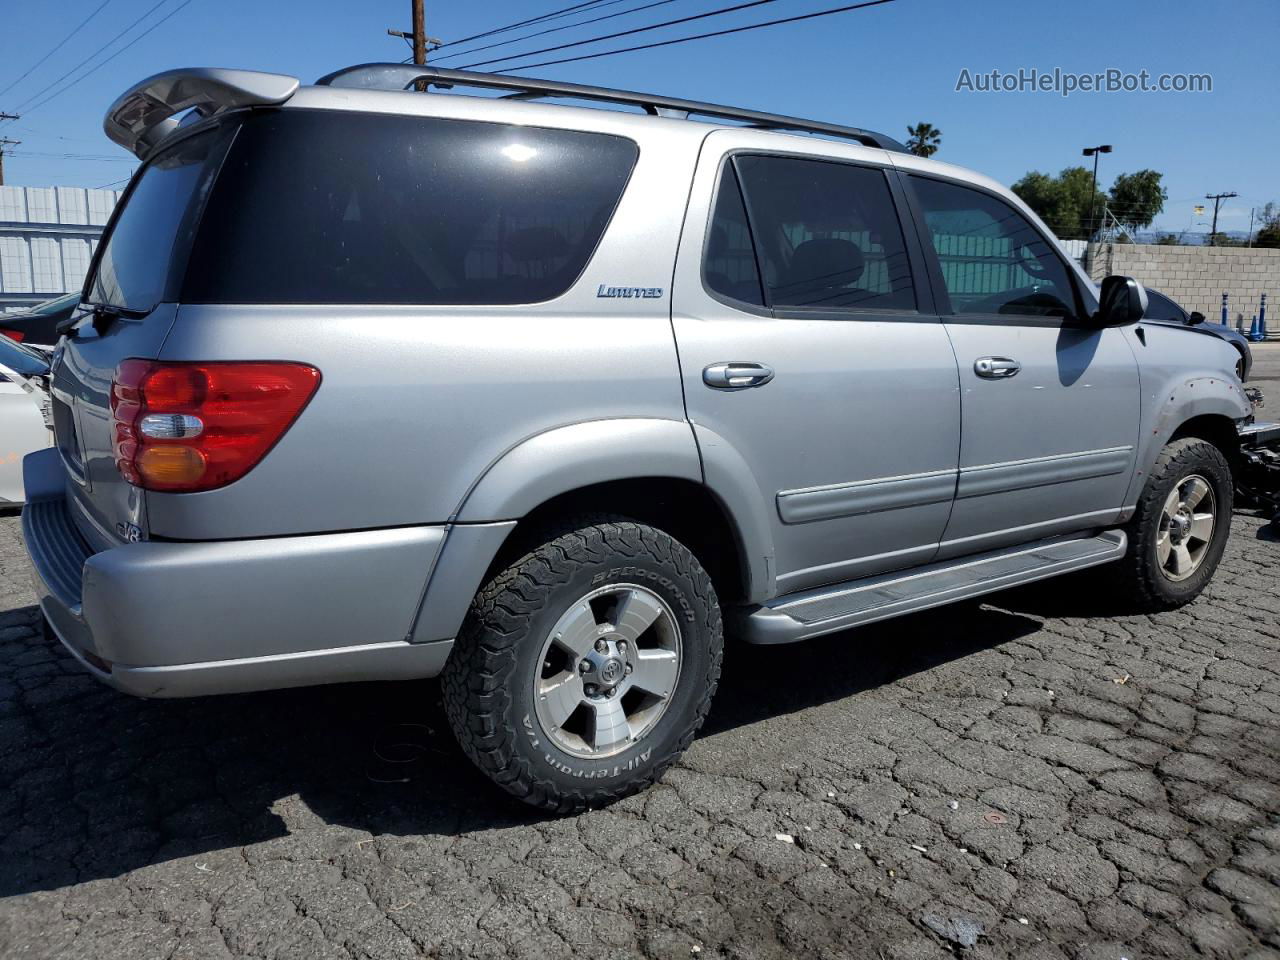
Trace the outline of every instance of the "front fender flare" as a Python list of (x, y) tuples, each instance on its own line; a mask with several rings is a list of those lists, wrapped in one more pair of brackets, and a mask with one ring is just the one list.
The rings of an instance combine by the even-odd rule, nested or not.
[(1221, 376), (1201, 376), (1187, 379), (1166, 390), (1157, 408), (1146, 424), (1139, 446), (1136, 469), (1124, 502), (1127, 506), (1135, 503), (1162, 449), (1181, 426), (1191, 420), (1203, 416), (1221, 416), (1233, 422), (1250, 415), (1252, 407), (1240, 387)]

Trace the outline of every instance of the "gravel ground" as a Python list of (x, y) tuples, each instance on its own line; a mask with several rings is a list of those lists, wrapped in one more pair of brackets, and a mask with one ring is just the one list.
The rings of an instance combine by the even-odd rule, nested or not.
[(1227, 559), (1206, 596), (1180, 613), (1114, 618), (1084, 580), (1066, 580), (789, 648), (731, 648), (709, 725), (682, 762), (648, 793), (576, 818), (548, 818), (508, 800), (473, 771), (447, 737), (434, 684), (360, 685), (196, 701), (140, 702), (97, 685), (39, 636), (14, 517), (0, 520), (0, 957), (600, 957), (1101, 958), (1280, 958), (1280, 546), (1255, 518), (1237, 517)]

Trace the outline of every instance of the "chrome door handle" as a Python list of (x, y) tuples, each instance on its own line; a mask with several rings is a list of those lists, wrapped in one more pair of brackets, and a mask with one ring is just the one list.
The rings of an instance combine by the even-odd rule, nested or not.
[(1003, 357), (983, 357), (974, 362), (974, 371), (980, 377), (991, 379), (1003, 379), (1015, 376), (1021, 370), (1021, 365), (1017, 361)]
[(707, 366), (703, 372), (704, 383), (710, 387), (723, 390), (736, 390), (765, 385), (775, 376), (773, 369), (763, 364), (752, 362), (723, 362)]

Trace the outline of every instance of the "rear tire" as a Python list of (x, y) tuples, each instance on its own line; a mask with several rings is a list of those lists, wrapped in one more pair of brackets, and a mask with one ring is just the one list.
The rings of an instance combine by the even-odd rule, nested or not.
[(1130, 545), (1126, 556), (1119, 564), (1121, 575), (1116, 585), (1123, 598), (1145, 613), (1175, 609), (1195, 599), (1211, 579), (1221, 559), (1230, 530), (1233, 484), (1229, 465), (1218, 448), (1201, 439), (1189, 437), (1171, 442), (1162, 450), (1152, 470), (1127, 529)]
[(475, 597), (441, 679), (448, 719), (466, 755), (497, 784), (529, 804), (568, 814), (610, 802), (649, 786), (685, 750), (706, 716), (720, 673), (723, 645), (721, 614), (711, 579), (690, 551), (664, 531), (628, 520), (592, 518), (563, 527), (490, 580)]

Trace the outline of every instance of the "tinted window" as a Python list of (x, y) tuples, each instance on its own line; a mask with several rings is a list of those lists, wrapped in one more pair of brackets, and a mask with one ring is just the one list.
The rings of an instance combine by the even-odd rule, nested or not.
[(902, 234), (884, 174), (878, 170), (829, 162), (777, 157), (741, 156), (736, 161), (763, 267), (770, 304), (775, 307), (914, 309), (915, 299)]
[(729, 298), (763, 306), (759, 272), (741, 193), (732, 164), (726, 164), (721, 177), (704, 258), (704, 273), (707, 286), (713, 291)]
[(1164, 295), (1148, 288), (1146, 292), (1148, 297), (1148, 306), (1144, 314), (1145, 319), (1175, 321), (1180, 323), (1185, 322), (1187, 316), (1178, 305)]
[(450, 120), (287, 109), (246, 120), (222, 168), (202, 222), (184, 287), (183, 300), (199, 302), (484, 304), (513, 304), (547, 300), (566, 292), (585, 267), (623, 191), (639, 151), (633, 141), (606, 135)]
[(88, 284), (86, 298), (89, 302), (116, 306), (131, 310), (148, 311), (164, 299), (172, 299), (172, 291), (167, 291), (172, 266), (180, 271), (190, 240), (191, 228), (208, 187), (217, 159), (222, 155), (230, 132), (208, 131), (181, 142), (149, 163), (124, 200), (124, 205), (102, 249), (95, 271)]
[(1067, 269), (1053, 248), (1023, 215), (1005, 203), (980, 191), (921, 177), (911, 177), (938, 258), (955, 313), (1006, 314), (1060, 317), (1075, 314), (1075, 297)]

